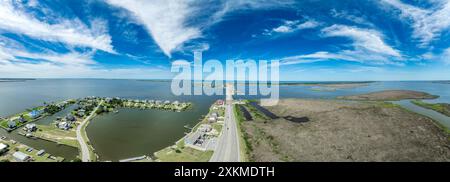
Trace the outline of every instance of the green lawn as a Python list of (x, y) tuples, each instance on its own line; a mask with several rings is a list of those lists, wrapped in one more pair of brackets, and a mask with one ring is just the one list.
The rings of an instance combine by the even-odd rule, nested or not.
[(8, 125), (6, 120), (0, 120), (0, 126), (6, 129), (7, 127), (8, 129)]
[(77, 148), (80, 146), (79, 145), (76, 139), (76, 133), (74, 128), (68, 131), (62, 130), (58, 128), (53, 125), (37, 125), (38, 130), (36, 131), (34, 135), (38, 137), (46, 139), (52, 141), (62, 144), (72, 146)]
[(218, 123), (213, 123), (215, 124), (212, 124), (213, 129), (214, 129), (219, 133), (222, 131), (223, 125)]
[(175, 146), (174, 148), (170, 147), (164, 149), (155, 153), (155, 155), (160, 162), (208, 162), (212, 156), (213, 155), (213, 151), (202, 151), (198, 150), (188, 147), (181, 147)]
[(244, 132), (241, 125), (244, 120), (242, 113), (238, 108), (239, 107), (233, 106), (233, 111), (237, 120), (237, 127), (239, 138), (239, 146), (240, 150), (241, 162), (248, 162), (249, 160), (249, 153), (251, 149), (251, 147), (247, 140), (246, 139), (246, 135), (245, 130)]

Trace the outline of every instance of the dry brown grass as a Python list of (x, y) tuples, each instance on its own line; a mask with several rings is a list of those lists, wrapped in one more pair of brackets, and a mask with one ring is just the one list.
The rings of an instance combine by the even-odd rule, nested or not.
[(251, 159), (255, 161), (450, 161), (450, 148), (449, 135), (436, 126), (431, 119), (409, 112), (401, 108), (375, 103), (346, 102), (342, 101), (288, 99), (280, 101), (279, 105), (268, 109), (280, 116), (308, 117), (311, 121), (304, 123), (294, 123), (281, 118), (269, 121), (256, 121), (244, 122), (243, 126), (248, 135), (252, 146)]

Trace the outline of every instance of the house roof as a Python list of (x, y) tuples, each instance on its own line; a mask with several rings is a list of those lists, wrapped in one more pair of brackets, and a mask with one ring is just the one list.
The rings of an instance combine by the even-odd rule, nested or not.
[(0, 151), (6, 149), (8, 146), (6, 144), (2, 143), (0, 143)]
[(14, 153), (13, 152), (13, 157), (21, 161), (23, 161), (27, 160), (30, 156), (26, 154), (19, 151)]

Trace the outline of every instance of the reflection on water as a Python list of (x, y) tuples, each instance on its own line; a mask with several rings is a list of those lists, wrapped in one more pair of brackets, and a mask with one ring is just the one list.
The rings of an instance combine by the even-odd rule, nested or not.
[(196, 124), (199, 113), (204, 113), (207, 109), (202, 111), (194, 108), (195, 109), (183, 112), (175, 112), (159, 110), (119, 109), (119, 113), (109, 113), (98, 116), (92, 120), (87, 129), (88, 137), (99, 155), (101, 160), (111, 160), (116, 161), (127, 158), (145, 155), (151, 155), (155, 152), (168, 146), (173, 144), (183, 136), (185, 131), (184, 125), (188, 125), (192, 126)]
[(248, 121), (252, 120), (252, 117), (250, 113), (243, 105), (239, 105), (240, 110), (243, 114), (244, 117), (246, 121)]

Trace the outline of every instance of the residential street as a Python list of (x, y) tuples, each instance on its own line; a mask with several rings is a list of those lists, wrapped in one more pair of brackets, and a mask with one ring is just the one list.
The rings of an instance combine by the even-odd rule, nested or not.
[(237, 129), (237, 124), (235, 116), (233, 110), (233, 104), (231, 99), (230, 99), (233, 92), (232, 87), (233, 86), (227, 85), (227, 99), (225, 115), (224, 126), (221, 134), (218, 140), (217, 146), (213, 155), (210, 160), (210, 162), (239, 162), (241, 158), (240, 157), (239, 141), (239, 137)]
[(88, 117), (84, 119), (80, 125), (78, 125), (76, 132), (78, 143), (79, 141), (81, 152), (81, 159), (83, 162), (87, 162), (91, 161), (90, 155), (89, 154), (89, 150), (88, 146), (86, 142), (82, 136), (81, 132), (83, 128), (83, 127), (95, 114), (100, 105), (104, 102), (102, 100), (98, 105), (91, 113)]

